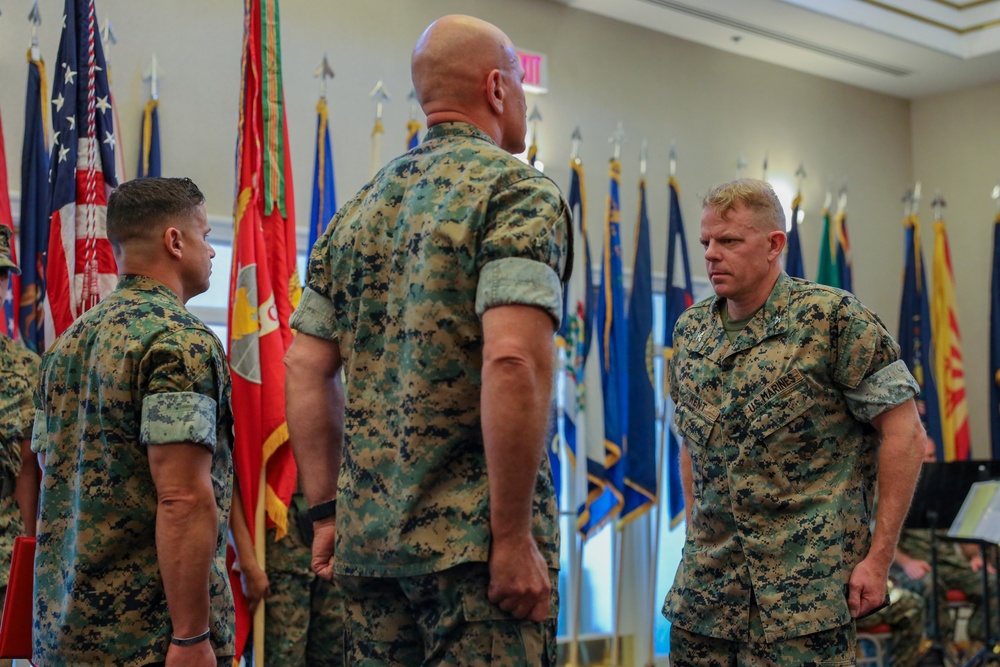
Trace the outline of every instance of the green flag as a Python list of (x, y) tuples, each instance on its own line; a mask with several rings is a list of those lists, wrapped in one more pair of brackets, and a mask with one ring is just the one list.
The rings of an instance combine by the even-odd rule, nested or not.
[(835, 252), (836, 246), (833, 239), (833, 230), (831, 226), (831, 215), (827, 206), (823, 211), (823, 225), (817, 282), (834, 287), (840, 288), (840, 273)]

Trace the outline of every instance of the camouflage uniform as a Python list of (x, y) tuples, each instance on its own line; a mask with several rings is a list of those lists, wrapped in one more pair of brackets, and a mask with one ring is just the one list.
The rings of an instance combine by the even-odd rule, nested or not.
[[(935, 543), (939, 592), (938, 611), (938, 628), (940, 637), (949, 636), (954, 630), (952, 620), (946, 606), (945, 595), (948, 590), (958, 590), (965, 594), (967, 601), (976, 606), (969, 620), (967, 630), (970, 639), (985, 640), (984, 619), (982, 612), (983, 593), (982, 588), (982, 572), (973, 572), (965, 555), (957, 551), (955, 542), (937, 539)], [(913, 558), (930, 562), (930, 531), (926, 529), (903, 529), (898, 546), (899, 550)], [(917, 580), (911, 579), (900, 566), (894, 564), (891, 571), (893, 579), (901, 586), (929, 600), (932, 592), (932, 586), (930, 573)], [(995, 575), (989, 575), (991, 590), (996, 590)]]
[(890, 584), (890, 606), (856, 622), (858, 632), (863, 632), (882, 624), (890, 625), (891, 632), (891, 660), (890, 664), (894, 667), (914, 667), (920, 663), (925, 648), (929, 647), (929, 643), (924, 640), (924, 600), (920, 595)]
[(691, 633), (738, 642), (752, 641), (748, 618), (752, 600), (758, 605), (763, 637), (770, 644), (839, 628), (853, 640), (853, 629), (844, 591), (853, 568), (868, 553), (879, 439), (869, 420), (916, 395), (917, 385), (898, 356), (898, 347), (878, 318), (847, 292), (791, 278), (782, 272), (765, 304), (731, 344), (719, 316), (723, 298), (708, 299), (685, 311), (675, 327), (673, 355), (669, 371), (669, 390), (677, 405), (674, 422), (692, 459), (694, 504), (681, 564), (662, 611), (676, 626)]
[(107, 298), (76, 321), (43, 356), (40, 385), (36, 393), (32, 449), (45, 455), (35, 572), (34, 665), (109, 665), (131, 667), (165, 659), (171, 634), (171, 623), (159, 570), (155, 538), (157, 495), (148, 463), (146, 447), (179, 442), (200, 443), (213, 451), (212, 480), (218, 511), (219, 528), (210, 581), (212, 646), (219, 657), (234, 655), (233, 602), (224, 560), (232, 479), (231, 448), (232, 420), (229, 377), (223, 347), (211, 330), (186, 310), (174, 292), (151, 278), (126, 275)]
[(25, 534), (25, 530), (19, 507), (12, 493), (21, 468), (21, 444), (24, 439), (30, 438), (34, 411), (32, 404), (32, 390), (37, 382), (39, 370), (39, 357), (6, 336), (0, 336), (0, 482), (3, 495), (0, 499), (0, 613), (3, 608), (5, 587), (7, 587), (14, 537)]
[(311, 569), (311, 549), (303, 540), (298, 525), (300, 519), (308, 520), (303, 496), (296, 492), (288, 512), (289, 532), (280, 540), (275, 540), (275, 529), (268, 530), (266, 561), (268, 579), (271, 593), (266, 602), (265, 643), (265, 664), (269, 667), (338, 667), (343, 665), (343, 601), (336, 585), (318, 577)]
[[(417, 593), (434, 580), (454, 577), (453, 567), (467, 565), (484, 577), (490, 549), (489, 494), (480, 413), (483, 332), (480, 318), (485, 309), (510, 303), (543, 307), (557, 323), (563, 310), (560, 278), (567, 266), (571, 230), (568, 209), (555, 184), (496, 145), (485, 133), (465, 123), (443, 123), (430, 128), (423, 144), (391, 162), (338, 212), (311, 254), (306, 291), (291, 324), (300, 331), (337, 342), (346, 366), (345, 444), (339, 479), (335, 568), (345, 595), (349, 660), (364, 660), (356, 648), (376, 639), (387, 585), (412, 615), (408, 630), (395, 637), (401, 643), (422, 641), (412, 628), (415, 621), (433, 636), (432, 601)], [(537, 477), (533, 506), (533, 531), (550, 569), (559, 569), (557, 507), (548, 463), (544, 461)], [(471, 591), (464, 603), (477, 620), (496, 619), (510, 624), (510, 616), (485, 600), (485, 587)], [(554, 649), (554, 636), (543, 634), (544, 653)], [(367, 579), (391, 578), (376, 592)]]

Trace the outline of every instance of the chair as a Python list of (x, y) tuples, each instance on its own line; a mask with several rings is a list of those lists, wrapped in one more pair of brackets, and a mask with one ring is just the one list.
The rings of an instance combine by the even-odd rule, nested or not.
[(892, 663), (888, 660), (891, 654), (891, 627), (884, 622), (873, 627), (858, 631), (856, 655), (858, 667), (888, 667)]

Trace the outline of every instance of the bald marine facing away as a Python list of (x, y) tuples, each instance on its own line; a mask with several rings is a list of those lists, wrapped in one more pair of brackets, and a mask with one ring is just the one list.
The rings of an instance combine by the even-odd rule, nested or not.
[(300, 472), (315, 529), (312, 567), (324, 577), (335, 573), (345, 595), (346, 660), (390, 664), (536, 665), (555, 662), (556, 587), (559, 543), (556, 500), (544, 448), (554, 355), (553, 336), (562, 315), (562, 285), (572, 264), (569, 209), (553, 182), (512, 155), (525, 149), (526, 110), (520, 62), (510, 39), (495, 26), (472, 17), (454, 15), (435, 20), (419, 38), (410, 61), (414, 87), (430, 128), (422, 144), (389, 163), (338, 212), (311, 254), (304, 297), (291, 323), (299, 332), (286, 358), (289, 429), (297, 460), (312, 462)]

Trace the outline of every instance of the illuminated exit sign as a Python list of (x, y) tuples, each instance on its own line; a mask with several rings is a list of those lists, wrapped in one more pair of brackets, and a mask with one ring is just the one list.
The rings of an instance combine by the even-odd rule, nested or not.
[(516, 49), (518, 55), (525, 73), (523, 84), (524, 91), (528, 93), (546, 93), (548, 90), (548, 79), (547, 56), (544, 54), (520, 49)]

